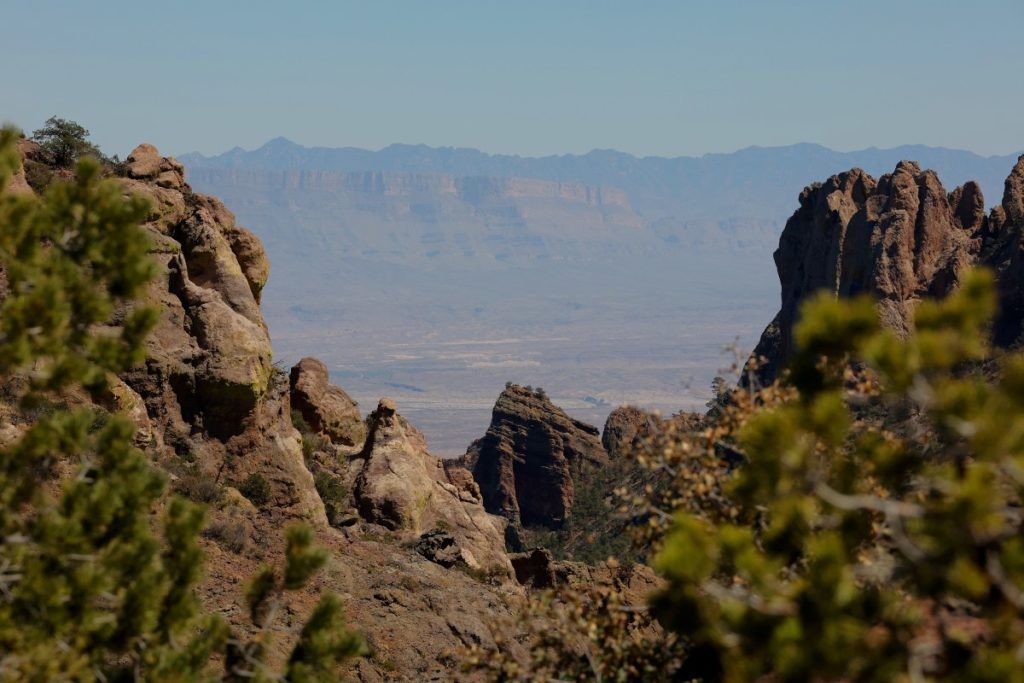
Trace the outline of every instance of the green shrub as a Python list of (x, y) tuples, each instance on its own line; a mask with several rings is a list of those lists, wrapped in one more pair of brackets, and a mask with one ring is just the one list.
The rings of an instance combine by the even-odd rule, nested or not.
[(97, 160), (105, 161), (103, 156), (95, 145), (88, 141), (89, 131), (76, 122), (53, 116), (46, 121), (43, 127), (35, 131), (32, 136), (32, 140), (37, 141), (52, 165), (62, 169), (71, 169), (82, 157), (91, 157)]
[(271, 489), (268, 481), (260, 473), (253, 473), (241, 482), (236, 485), (237, 490), (248, 500), (258, 507), (262, 507), (270, 501), (271, 497)]
[(314, 475), (314, 481), (315, 487), (324, 505), (328, 520), (332, 525), (336, 522), (342, 510), (342, 506), (347, 496), (348, 492), (341, 478), (324, 469), (319, 469)]
[[(500, 642), (521, 642), (530, 658), (476, 648), (467, 661), (496, 680), (562, 679), (748, 681), (1024, 681), (1024, 353), (990, 354), (985, 333), (996, 303), (990, 275), (965, 273), (960, 289), (946, 300), (918, 302), (913, 333), (904, 339), (879, 325), (875, 304), (866, 298), (839, 301), (824, 294), (804, 306), (795, 334), (798, 349), (785, 380), (753, 393), (735, 389), (719, 407), (701, 435), (670, 433), (642, 446), (637, 458), (662, 478), (640, 496), (646, 538), (658, 549), (655, 565), (666, 581), (649, 606), (658, 624), (645, 623), (619, 583), (608, 587), (614, 608), (570, 586), (552, 601), (516, 635), (503, 634)], [(673, 652), (671, 679), (660, 666), (648, 675), (652, 661)]]

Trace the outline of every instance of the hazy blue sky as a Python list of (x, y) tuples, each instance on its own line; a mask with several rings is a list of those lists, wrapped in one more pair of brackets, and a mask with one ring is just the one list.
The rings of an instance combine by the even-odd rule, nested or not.
[(280, 134), (306, 145), (379, 147), (395, 142), (478, 147), (487, 151), (533, 155), (613, 148), (637, 154), (680, 155), (811, 140), (840, 150), (918, 142), (1004, 154), (1024, 147), (1024, 0), (755, 1), (604, 2), (596, 0), (290, 2), (7, 0), (1, 6), (0, 118), (31, 129), (54, 112), (81, 121), (105, 149), (123, 154), (140, 141), (151, 141), (168, 153), (223, 151), (236, 145), (252, 148)]

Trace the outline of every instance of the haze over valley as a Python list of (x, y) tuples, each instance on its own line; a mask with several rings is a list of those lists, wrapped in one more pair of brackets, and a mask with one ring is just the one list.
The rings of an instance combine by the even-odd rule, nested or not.
[(486, 428), (495, 397), (507, 381), (542, 387), (575, 418), (601, 425), (612, 407), (626, 403), (667, 413), (700, 407), (709, 397), (712, 377), (733, 363), (732, 343), (744, 358), (778, 307), (778, 281), (770, 256), (808, 178), (822, 178), (858, 165), (874, 175), (891, 171), (899, 160), (912, 157), (937, 170), (949, 186), (977, 178), (990, 205), (997, 202), (1016, 155), (984, 157), (965, 151), (919, 146), (841, 153), (811, 143), (689, 158), (639, 158), (609, 150), (540, 158), (489, 155), (476, 150), (395, 145), (379, 150), (307, 148), (279, 138), (250, 153), (237, 148), (220, 156), (181, 155), (195, 190), (219, 196), (265, 243), (273, 271), (262, 300), (278, 360), (287, 367), (306, 354), (322, 358), (337, 381), (368, 411), (381, 396), (391, 396), (426, 435), (434, 452), (455, 457)]

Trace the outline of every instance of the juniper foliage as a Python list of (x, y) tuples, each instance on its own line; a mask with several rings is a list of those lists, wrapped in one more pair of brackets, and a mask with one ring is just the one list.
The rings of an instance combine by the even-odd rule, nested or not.
[(873, 303), (867, 298), (839, 301), (825, 294), (805, 305), (795, 336), (799, 350), (788, 375), (793, 389), (755, 405), (731, 436), (744, 462), (716, 482), (726, 504), (686, 506), (676, 515), (656, 564), (670, 583), (653, 604), (661, 623), (688, 643), (686, 674), (706, 680), (849, 681), (1024, 681), (1024, 539), (1020, 506), (1024, 489), (1024, 356), (1016, 352), (992, 360), (985, 328), (996, 307), (989, 273), (969, 273), (959, 291), (944, 301), (918, 304), (914, 332), (905, 339), (879, 325)]

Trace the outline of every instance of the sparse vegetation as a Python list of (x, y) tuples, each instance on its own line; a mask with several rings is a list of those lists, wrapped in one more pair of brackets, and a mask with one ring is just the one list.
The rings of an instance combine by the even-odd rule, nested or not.
[(555, 558), (597, 564), (613, 557), (623, 561), (643, 560), (646, 549), (635, 543), (631, 532), (632, 517), (619, 509), (621, 502), (614, 492), (621, 487), (631, 490), (642, 490), (646, 471), (628, 459), (614, 459), (604, 466), (585, 471), (574, 478), (574, 502), (571, 514), (562, 528), (553, 530), (545, 527), (530, 527), (522, 530), (522, 539), (525, 547), (541, 547), (549, 549)]
[(254, 505), (259, 508), (264, 506), (270, 501), (271, 495), (270, 483), (260, 473), (253, 473), (237, 484), (236, 487), (239, 492)]
[(176, 492), (195, 502), (210, 504), (216, 503), (223, 497), (224, 489), (213, 477), (200, 473), (188, 472), (179, 477), (175, 482), (173, 487)]
[(786, 384), (732, 392), (705, 433), (656, 435), (637, 459), (666, 482), (631, 501), (645, 511), (645, 538), (658, 549), (656, 564), (669, 583), (651, 602), (660, 628), (620, 627), (630, 610), (604, 609), (601, 602), (571, 593), (553, 602), (557, 612), (530, 626), (529, 662), (502, 651), (469, 659), (497, 681), (555, 677), (635, 680), (653, 657), (679, 645), (676, 680), (731, 681), (1023, 680), (1024, 622), (1024, 549), (1019, 502), (1024, 496), (1024, 357), (1019, 352), (992, 359), (984, 335), (994, 304), (990, 277), (975, 272), (946, 301), (918, 303), (914, 334), (904, 340), (879, 326), (874, 304), (865, 298), (842, 302), (823, 295), (806, 306), (796, 331), (798, 349)]
[(332, 524), (336, 523), (342, 510), (342, 506), (347, 496), (348, 492), (341, 478), (324, 469), (318, 469), (314, 475), (314, 482), (316, 489), (324, 504), (328, 520)]
[(241, 554), (247, 547), (250, 535), (250, 531), (242, 520), (229, 518), (210, 523), (202, 532), (203, 536), (211, 539), (227, 550), (236, 554)]

